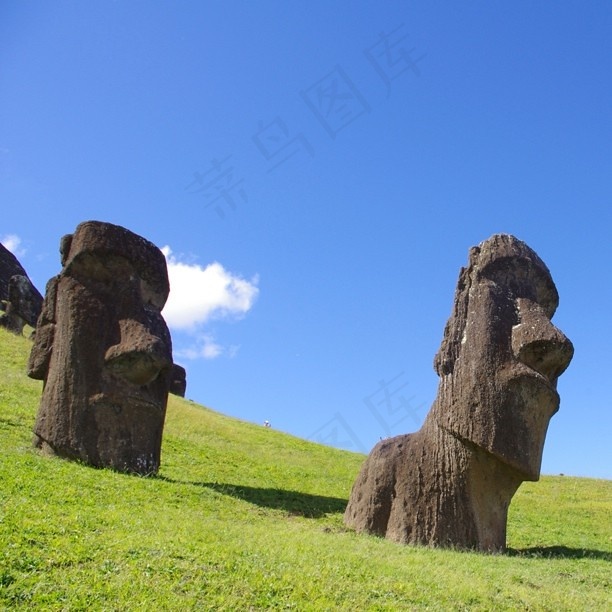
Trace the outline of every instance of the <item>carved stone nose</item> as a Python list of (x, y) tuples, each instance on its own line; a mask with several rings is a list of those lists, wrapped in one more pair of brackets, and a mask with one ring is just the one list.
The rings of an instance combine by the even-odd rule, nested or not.
[(172, 360), (170, 344), (166, 339), (153, 334), (143, 326), (133, 321), (122, 324), (122, 337), (120, 343), (113, 345), (105, 353), (105, 364), (115, 375), (131, 383), (142, 386), (152, 382), (162, 370), (169, 369), (172, 364)]
[(116, 345), (107, 351), (105, 360), (107, 366), (114, 374), (127, 381), (140, 386), (148, 384), (157, 378), (161, 371), (171, 366), (171, 361), (160, 351), (158, 351), (151, 347), (145, 350), (127, 350), (120, 345)]
[(512, 348), (515, 356), (520, 361), (549, 379), (554, 386), (557, 379), (567, 368), (573, 356), (574, 348), (571, 342), (559, 329), (554, 326), (542, 308), (538, 304), (522, 298), (517, 301), (520, 317), (520, 323), (512, 328)]

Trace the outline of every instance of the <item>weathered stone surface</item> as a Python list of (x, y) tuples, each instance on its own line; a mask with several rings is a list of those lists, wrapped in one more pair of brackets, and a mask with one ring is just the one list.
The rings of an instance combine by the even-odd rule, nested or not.
[(165, 259), (161, 251), (150, 242), (120, 226), (89, 220), (79, 225), (74, 233), (63, 238), (60, 246), (63, 268), (60, 274), (49, 281), (28, 367), (30, 377), (44, 380), (43, 393), (34, 429), (34, 444), (47, 452), (93, 465), (142, 474), (152, 474), (158, 470), (172, 359), (170, 333), (160, 313), (170, 291)]
[(0, 325), (18, 334), (22, 333), (25, 323), (35, 328), (42, 306), (43, 297), (34, 286), (16, 257), (2, 245), (0, 245), (0, 303), (5, 314), (0, 317)]
[(0, 321), (0, 323), (12, 331), (18, 334), (22, 334), (25, 324), (35, 327), (42, 308), (43, 297), (34, 286), (27, 276), (20, 275), (16, 275), (10, 278), (8, 289), (8, 296), (5, 315)]
[(507, 513), (511, 499), (522, 480), (538, 480), (545, 436), (550, 418), (560, 407), (556, 381), (573, 357), (573, 344), (550, 322), (558, 304), (558, 294), (547, 267), (529, 246), (510, 235), (495, 235), (470, 250), (468, 267), (460, 271), (453, 309), (434, 366), (440, 378), (437, 397), (420, 431), (386, 440), (376, 445), (366, 460), (353, 487), (345, 515), (345, 523), (359, 531), (375, 534), (404, 543), (498, 551), (505, 548)]
[(186, 370), (181, 366), (177, 364), (173, 364), (170, 377), (170, 385), (169, 392), (173, 394), (181, 397), (185, 397), (186, 387)]
[(4, 245), (0, 244), (0, 300), (8, 300), (8, 286), (11, 277), (17, 275), (27, 275), (25, 271), (14, 254), (9, 251)]

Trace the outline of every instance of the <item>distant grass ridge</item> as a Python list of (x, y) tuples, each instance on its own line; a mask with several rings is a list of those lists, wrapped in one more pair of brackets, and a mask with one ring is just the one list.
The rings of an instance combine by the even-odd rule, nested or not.
[(315, 444), (267, 428), (233, 419), (172, 395), (169, 402), (160, 474), (153, 478), (140, 478), (42, 456), (31, 448), (31, 431), (40, 395), (41, 382), (29, 380), (24, 374), (30, 343), (0, 329), (0, 609), (59, 610), (396, 610), (400, 609), (541, 610), (611, 609), (612, 541), (612, 481), (546, 476), (539, 483), (522, 484), (510, 508), (507, 555), (493, 555), (403, 546), (374, 537), (355, 534), (343, 527), (342, 514), (363, 456)]

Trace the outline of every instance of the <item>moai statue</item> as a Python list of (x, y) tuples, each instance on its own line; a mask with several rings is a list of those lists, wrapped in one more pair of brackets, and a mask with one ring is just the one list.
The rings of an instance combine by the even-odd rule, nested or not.
[(9, 283), (12, 276), (19, 275), (27, 276), (26, 272), (14, 254), (5, 247), (4, 245), (0, 244), (0, 301), (4, 301), (8, 299)]
[(94, 221), (80, 223), (73, 234), (63, 237), (60, 247), (63, 268), (60, 274), (49, 281), (28, 365), (28, 376), (44, 380), (42, 397), (34, 429), (34, 444), (45, 452), (82, 461), (90, 465), (145, 475), (156, 473), (159, 468), (161, 445), (172, 361), (171, 337), (161, 312), (169, 293), (169, 282), (164, 254), (152, 243), (120, 226)]
[(16, 334), (21, 335), (26, 324), (32, 327), (36, 327), (38, 317), (41, 311), (43, 299), (42, 296), (34, 286), (28, 277), (23, 275), (15, 275), (10, 278), (8, 285), (8, 298), (6, 301), (6, 313), (0, 320), (0, 325), (6, 328)]
[(574, 346), (550, 321), (558, 304), (558, 294), (547, 267), (532, 249), (511, 235), (495, 235), (470, 250), (468, 267), (460, 271), (453, 310), (433, 365), (440, 378), (437, 397), (420, 431), (378, 442), (367, 458), (353, 487), (343, 520), (358, 531), (379, 535), (401, 543), (497, 551), (505, 549), (507, 514), (510, 501), (522, 481), (538, 481), (543, 447), (549, 421), (560, 405), (555, 383), (571, 361)]
[(0, 325), (17, 335), (21, 335), (26, 324), (35, 327), (42, 305), (43, 297), (32, 283), (23, 267), (14, 255), (0, 243), (0, 312)]

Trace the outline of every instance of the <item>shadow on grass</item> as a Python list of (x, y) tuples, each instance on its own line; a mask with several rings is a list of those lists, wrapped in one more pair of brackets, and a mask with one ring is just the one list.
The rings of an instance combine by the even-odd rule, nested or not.
[(522, 549), (507, 549), (506, 554), (519, 557), (557, 559), (581, 559), (585, 558), (594, 559), (599, 559), (610, 562), (612, 561), (612, 553), (593, 549), (574, 548), (563, 546), (542, 546)]
[(283, 510), (292, 515), (310, 518), (318, 518), (331, 513), (343, 513), (349, 500), (339, 498), (316, 495), (276, 488), (263, 488), (223, 483), (211, 483), (180, 481), (158, 476), (158, 478), (175, 483), (204, 487), (215, 491), (219, 493), (237, 498), (262, 507)]

